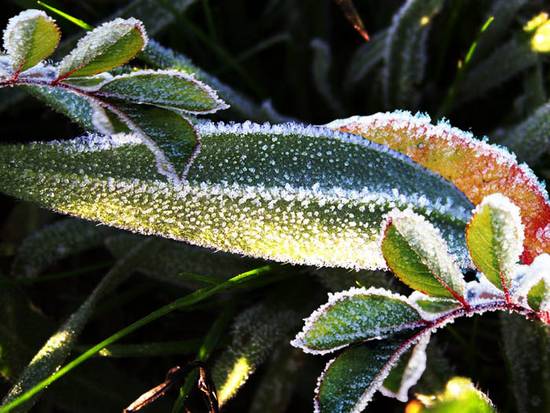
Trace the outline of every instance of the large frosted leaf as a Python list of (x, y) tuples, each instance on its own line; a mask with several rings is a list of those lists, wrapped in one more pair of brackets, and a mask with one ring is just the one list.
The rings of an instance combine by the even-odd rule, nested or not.
[(28, 69), (34, 66), (44, 59), (51, 55), (56, 48), (59, 42), (61, 34), (54, 20), (42, 11), (31, 9), (22, 12), (10, 19), (4, 33), (4, 47), (12, 61), (13, 71), (17, 73)]
[(368, 404), (377, 390), (382, 386), (391, 369), (408, 349), (417, 342), (420, 337), (411, 340), (410, 335), (360, 345), (346, 350), (327, 364), (323, 373), (319, 378), (314, 401), (316, 413), (360, 413)]
[(312, 314), (305, 322), (304, 328), (291, 343), (309, 353), (322, 354), (334, 351), (353, 343), (391, 336), (403, 330), (419, 328), (425, 324), (417, 310), (410, 305), (404, 297), (379, 289), (353, 289), (329, 296), (329, 301)]
[(152, 153), (133, 135), (90, 136), (70, 141), (26, 145), (0, 146), (0, 188), (8, 194), (34, 201), (55, 210), (135, 231), (160, 235), (222, 250), (295, 263), (354, 268), (372, 268), (385, 266), (377, 243), (383, 215), (393, 208), (411, 208), (428, 217), (441, 231), (454, 252), (466, 260), (463, 233), (471, 205), (452, 185), (400, 155), (360, 138), (322, 128), (306, 127), (290, 124), (279, 126), (244, 124), (227, 125), (207, 123), (196, 126), (202, 141), (202, 150), (189, 170), (186, 185), (175, 184), (158, 172)]
[(517, 163), (514, 156), (498, 147), (476, 139), (470, 134), (443, 123), (432, 125), (428, 116), (413, 116), (405, 111), (364, 117), (354, 117), (333, 122), (329, 126), (335, 129), (364, 136), (370, 140), (383, 144), (406, 155), (427, 168), (438, 173), (455, 184), (474, 204), (478, 204), (485, 196), (499, 192), (507, 197), (520, 208), (522, 220), (525, 227), (525, 240), (522, 260), (527, 263), (543, 252), (550, 252), (550, 206), (547, 193), (528, 167)]
[(511, 286), (511, 278), (523, 248), (524, 235), (518, 208), (505, 197), (500, 194), (493, 194), (485, 198), (477, 207), (467, 229), (466, 238), (469, 250), (475, 265), (494, 285), (508, 293)]
[(141, 22), (135, 18), (123, 19), (119, 18), (104, 24), (90, 32), (79, 41), (75, 49), (60, 62), (58, 72), (59, 79), (80, 76), (88, 76), (107, 71), (117, 67), (129, 61), (147, 45), (147, 37)]
[(448, 252), (448, 247), (436, 229), (422, 217), (408, 211), (393, 211), (389, 214), (387, 224), (385, 228), (381, 245), (383, 256), (388, 266), (397, 277), (410, 287), (429, 295), (441, 297), (452, 297), (460, 301), (464, 302), (465, 283), (462, 273), (452, 256)]

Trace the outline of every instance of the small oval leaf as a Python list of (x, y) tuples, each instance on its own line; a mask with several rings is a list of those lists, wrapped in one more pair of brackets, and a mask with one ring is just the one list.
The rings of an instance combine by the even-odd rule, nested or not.
[(462, 273), (453, 258), (449, 255), (447, 245), (436, 228), (419, 215), (409, 211), (394, 211), (388, 215), (387, 224), (383, 232), (383, 237), (381, 245), (383, 256), (388, 266), (400, 280), (412, 288), (428, 295), (440, 297), (452, 297), (465, 304), (463, 296), (465, 291), (465, 283)]
[(467, 243), (472, 259), (475, 265), (487, 278), (493, 284), (498, 288), (506, 292), (511, 289), (511, 278), (523, 250), (524, 232), (519, 210), (510, 200), (501, 194), (497, 193), (484, 198), (475, 210), (472, 218), (467, 227), (466, 235)]
[(406, 298), (382, 289), (372, 288), (368, 289), (352, 289), (329, 296), (329, 301), (312, 314), (306, 321), (303, 329), (292, 342), (293, 346), (301, 348), (306, 352), (317, 354), (323, 354), (337, 350), (355, 342), (384, 338), (403, 330), (414, 329), (425, 325), (418, 311), (407, 302)]
[(33, 67), (53, 53), (59, 44), (61, 34), (54, 20), (48, 16), (45, 12), (38, 10), (30, 9), (22, 12), (16, 16), (10, 19), (4, 33), (4, 48), (12, 61), (14, 73), (18, 73)]
[(215, 91), (190, 75), (173, 70), (156, 71), (148, 70), (142, 70), (118, 76), (100, 85), (96, 93), (107, 98), (114, 98), (137, 104), (146, 104), (182, 110), (188, 113), (199, 114), (212, 113), (228, 107), (217, 95)]
[(148, 38), (141, 22), (135, 18), (123, 19), (118, 18), (110, 22), (105, 23), (89, 33), (79, 41), (75, 49), (60, 62), (58, 70), (58, 80), (80, 76), (89, 76), (108, 71), (130, 61), (139, 52), (146, 46)]

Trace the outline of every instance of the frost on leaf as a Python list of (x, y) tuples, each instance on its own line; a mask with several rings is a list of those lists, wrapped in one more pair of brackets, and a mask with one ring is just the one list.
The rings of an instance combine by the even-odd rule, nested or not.
[(337, 350), (355, 342), (382, 338), (390, 336), (400, 331), (419, 328), (424, 325), (423, 321), (418, 311), (407, 302), (406, 298), (378, 288), (362, 289), (353, 288), (349, 290), (329, 296), (329, 301), (312, 314), (306, 321), (303, 329), (292, 342), (294, 346), (315, 354), (323, 354)]
[(10, 19), (3, 35), (3, 46), (11, 60), (13, 65), (12, 70), (17, 74), (28, 69), (33, 67), (53, 53), (59, 42), (61, 34), (54, 20), (42, 11), (31, 9), (22, 12), (16, 16)]
[(272, 351), (282, 339), (286, 338), (290, 332), (297, 324), (299, 317), (295, 311), (279, 304), (260, 304), (250, 308), (238, 316), (232, 328), (231, 335), (231, 343), (215, 363), (212, 370), (212, 378), (216, 386), (219, 403), (223, 405), (236, 394), (239, 389), (246, 383), (249, 377), (270, 355)]
[[(87, 136), (70, 141), (0, 146), (0, 189), (8, 194), (36, 202), (58, 211), (145, 234), (154, 234), (220, 250), (280, 261), (321, 266), (363, 269), (385, 267), (379, 244), (380, 226), (386, 213), (395, 208), (410, 208), (425, 216), (437, 226), (455, 253), (465, 262), (464, 228), (472, 206), (455, 187), (399, 154), (355, 136), (317, 127), (305, 127), (295, 124), (274, 125), (202, 123), (195, 126), (203, 147), (190, 166), (185, 184), (179, 184), (159, 172), (153, 155), (137, 135)], [(183, 157), (187, 156), (186, 148), (180, 148)]]
[(142, 141), (153, 153), (158, 172), (164, 175), (176, 184), (186, 177), (188, 170), (194, 157), (198, 152), (199, 139), (194, 127), (189, 121), (178, 113), (166, 109), (117, 103), (113, 106), (120, 110), (117, 114), (124, 122)]
[(228, 107), (223, 101), (219, 99), (215, 91), (208, 86), (183, 72), (172, 70), (155, 71), (149, 70), (141, 70), (126, 74), (117, 76), (93, 88), (101, 97), (119, 99), (138, 104), (146, 104), (169, 108), (178, 109), (188, 113), (199, 114), (212, 113)]
[(411, 350), (401, 358), (395, 367), (391, 369), (389, 376), (385, 379), (380, 391), (385, 397), (392, 397), (402, 402), (409, 401), (408, 393), (411, 387), (415, 385), (421, 377), (426, 368), (427, 357), (426, 350), (430, 340), (430, 335), (424, 335), (421, 339)]
[(412, 116), (409, 112), (394, 112), (362, 117), (356, 117), (335, 121), (328, 125), (331, 128), (360, 135), (372, 141), (383, 144), (410, 157), (416, 162), (437, 173), (452, 182), (477, 206), (485, 196), (495, 193), (502, 193), (520, 208), (522, 220), (525, 227), (525, 243), (521, 261), (529, 263), (539, 254), (550, 251), (550, 206), (547, 193), (527, 166), (518, 164), (514, 156), (501, 148), (476, 139), (471, 134), (451, 127), (445, 121), (433, 126), (430, 122), (430, 118), (425, 115)]
[(347, 349), (334, 359), (328, 362), (323, 373), (319, 377), (314, 400), (315, 413), (359, 413), (363, 411), (377, 390), (382, 386), (384, 381), (401, 356), (422, 337), (412, 338), (412, 333), (385, 340), (363, 344)]
[(455, 309), (459, 307), (461, 304), (454, 299), (428, 296), (418, 291), (414, 291), (409, 297), (408, 300), (422, 310), (423, 318), (428, 320), (441, 315), (441, 314)]
[(143, 26), (139, 20), (133, 18), (125, 19), (118, 18), (102, 25), (90, 32), (79, 41), (75, 49), (60, 62), (58, 69), (58, 79), (80, 76), (89, 76), (110, 70), (126, 63), (145, 47), (148, 39)]
[(465, 282), (461, 271), (454, 259), (448, 252), (448, 247), (438, 231), (421, 216), (409, 211), (392, 211), (387, 218), (387, 223), (383, 231), (381, 245), (382, 253), (389, 268), (403, 282), (412, 288), (428, 295), (440, 297), (450, 297), (462, 302), (465, 289)]
[(512, 287), (511, 278), (523, 249), (524, 231), (521, 221), (519, 209), (507, 198), (500, 194), (494, 194), (484, 198), (482, 202), (478, 205), (467, 228), (466, 236), (467, 244), (475, 266), (496, 286), (506, 292)]

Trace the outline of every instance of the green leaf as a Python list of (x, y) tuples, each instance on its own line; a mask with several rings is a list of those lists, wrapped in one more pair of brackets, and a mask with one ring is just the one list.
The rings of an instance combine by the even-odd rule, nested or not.
[(487, 396), (476, 388), (469, 379), (461, 377), (454, 377), (447, 384), (444, 392), (436, 396), (421, 396), (421, 400), (428, 406), (420, 411), (423, 413), (454, 413), (458, 412), (463, 413), (496, 413), (496, 410)]
[(428, 37), (431, 19), (443, 6), (444, 0), (408, 0), (394, 16), (387, 32), (384, 54), (385, 63), (383, 81), (383, 90), (386, 106), (403, 108), (410, 107), (415, 107), (418, 99), (418, 92), (417, 88), (423, 79), (427, 60), (427, 51)]
[(498, 193), (485, 197), (477, 207), (467, 228), (466, 237), (467, 244), (474, 264), (487, 278), (490, 282), (503, 291), (508, 292), (511, 286), (511, 279), (516, 265), (523, 250), (524, 230), (521, 220), (519, 209), (506, 197)]
[[(429, 217), (449, 241), (454, 252), (465, 260), (463, 233), (471, 205), (455, 187), (401, 155), (364, 139), (322, 128), (291, 124), (272, 126), (247, 123), (231, 125), (204, 123), (195, 126), (203, 144), (200, 153), (190, 166), (185, 187), (175, 183), (158, 170), (153, 155), (138, 136), (118, 134), (109, 137), (91, 136), (69, 141), (40, 144), (0, 146), (0, 190), (11, 195), (34, 201), (55, 210), (118, 227), (180, 240), (225, 251), (288, 262), (351, 268), (379, 268), (384, 266), (379, 244), (380, 225), (386, 213), (396, 207), (409, 207)], [(174, 156), (190, 147), (180, 138), (173, 148)], [(153, 120), (170, 139), (176, 139), (161, 121)], [(163, 109), (134, 106), (141, 110), (163, 111)], [(186, 151), (182, 156), (181, 166), (188, 160)]]
[(91, 223), (74, 219), (64, 219), (34, 232), (22, 242), (13, 261), (11, 272), (15, 277), (35, 277), (42, 271), (52, 264), (64, 258), (101, 245), (104, 238), (114, 230)]
[(219, 99), (215, 91), (208, 86), (183, 72), (172, 70), (155, 71), (149, 70), (142, 70), (117, 76), (103, 83), (96, 89), (96, 93), (100, 96), (111, 99), (117, 99), (132, 103), (153, 105), (168, 108), (178, 109), (188, 113), (199, 114), (212, 113), (228, 107), (223, 101)]
[(60, 62), (58, 70), (58, 79), (80, 76), (89, 76), (111, 70), (129, 61), (147, 45), (147, 36), (141, 22), (135, 18), (123, 19), (119, 18), (104, 24), (90, 32), (79, 41), (75, 49)]
[(232, 328), (231, 343), (215, 362), (212, 371), (212, 378), (217, 390), (217, 394), (220, 406), (224, 404), (235, 395), (240, 388), (247, 382), (251, 374), (268, 358), (275, 347), (280, 344), (281, 340), (286, 339), (299, 322), (300, 317), (296, 311), (288, 307), (287, 303), (281, 304), (280, 302), (275, 304), (258, 304), (246, 310), (237, 317)]
[(165, 48), (156, 42), (151, 40), (139, 57), (152, 67), (163, 69), (174, 69), (194, 76), (199, 80), (210, 86), (217, 91), (220, 97), (230, 105), (232, 111), (236, 112), (241, 118), (257, 121), (270, 121), (276, 123), (282, 123), (292, 119), (286, 118), (282, 120), (283, 117), (275, 112), (268, 101), (262, 105), (258, 105), (249, 98), (198, 67), (187, 57), (181, 54)]
[(439, 297), (452, 297), (464, 304), (465, 283), (462, 273), (453, 258), (448, 252), (448, 247), (438, 231), (422, 217), (409, 211), (396, 211), (389, 214), (381, 245), (382, 252), (388, 266), (400, 280), (412, 288), (428, 295)]
[(13, 69), (15, 73), (21, 72), (33, 67), (53, 53), (59, 44), (61, 34), (54, 20), (45, 13), (39, 10), (29, 9), (22, 12), (10, 19), (4, 33), (4, 48), (12, 61)]
[[(543, 278), (530, 289), (527, 295), (528, 304), (533, 310), (538, 311), (544, 308), (543, 304), (550, 303), (550, 286), (547, 280)], [(545, 310), (549, 310), (549, 308)]]
[(426, 349), (430, 341), (430, 335), (425, 335), (414, 347), (405, 354), (391, 370), (388, 376), (384, 381), (383, 385), (379, 390), (385, 397), (392, 397), (402, 402), (406, 402), (409, 400), (408, 393), (411, 387), (415, 386), (425, 370), (427, 360)]
[(116, 103), (111, 108), (120, 119), (147, 146), (154, 155), (157, 169), (160, 173), (176, 183), (185, 178), (196, 150), (200, 149), (199, 137), (190, 121), (185, 118), (180, 114), (167, 109), (152, 107)]
[(33, 96), (42, 101), (56, 111), (66, 116), (85, 130), (108, 134), (114, 132), (114, 127), (111, 120), (108, 117), (104, 109), (89, 99), (64, 88), (57, 88), (29, 85), (21, 86)]
[(531, 114), (527, 119), (510, 129), (506, 134), (502, 143), (512, 150), (520, 160), (530, 163), (534, 163), (542, 157), (550, 148), (550, 102), (547, 102)]
[(353, 288), (346, 291), (329, 296), (329, 301), (312, 314), (305, 322), (304, 328), (296, 337), (291, 344), (309, 353), (318, 354), (325, 354), (343, 348), (352, 343), (389, 337), (402, 330), (417, 329), (425, 324), (419, 312), (407, 302), (406, 298), (388, 291), (376, 288), (364, 289)]
[(415, 303), (419, 308), (428, 313), (433, 314), (438, 314), (444, 312), (450, 311), (459, 307), (459, 303), (453, 299), (434, 297), (427, 296), (423, 294), (418, 292), (414, 292), (409, 298), (409, 300)]
[(338, 99), (335, 94), (332, 87), (330, 75), (332, 63), (332, 53), (329, 44), (320, 38), (315, 38), (310, 42), (310, 46), (313, 52), (312, 72), (314, 84), (318, 92), (325, 102), (333, 111), (338, 113), (343, 111), (342, 104)]
[(372, 398), (374, 394), (382, 385), (384, 380), (401, 355), (405, 353), (417, 340), (410, 339), (410, 335), (360, 345), (346, 350), (334, 359), (328, 362), (323, 373), (319, 378), (314, 401), (316, 413), (337, 413), (362, 412)]

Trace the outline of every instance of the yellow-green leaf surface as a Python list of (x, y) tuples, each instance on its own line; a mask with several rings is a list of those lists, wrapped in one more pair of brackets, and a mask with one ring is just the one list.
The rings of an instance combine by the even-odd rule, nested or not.
[(456, 377), (449, 380), (443, 393), (435, 396), (420, 396), (420, 399), (428, 405), (419, 412), (426, 413), (496, 413), (496, 410), (488, 397), (476, 388), (469, 379), (461, 377)]
[(31, 9), (22, 12), (16, 16), (10, 19), (4, 33), (4, 48), (12, 61), (13, 69), (17, 73), (33, 67), (41, 61), (51, 55), (59, 44), (60, 36), (60, 32), (54, 20), (42, 11)]
[(60, 62), (58, 70), (58, 79), (64, 79), (70, 77), (89, 76), (110, 70), (126, 63), (145, 47), (147, 41), (147, 37), (141, 22), (135, 18), (123, 19), (119, 18), (104, 24), (90, 32), (79, 41), (75, 49)]
[(357, 137), (323, 128), (293, 124), (275, 125), (202, 123), (195, 127), (202, 141), (202, 150), (190, 166), (185, 184), (175, 183), (158, 170), (153, 154), (136, 135), (87, 136), (71, 141), (0, 146), (0, 189), (4, 192), (61, 212), (146, 234), (155, 234), (221, 250), (287, 262), (351, 268), (376, 268), (385, 266), (379, 247), (380, 228), (384, 215), (394, 208), (410, 208), (428, 217), (441, 231), (455, 253), (465, 260), (464, 229), (472, 206), (454, 186), (395, 152)]
[(511, 286), (511, 276), (523, 250), (524, 230), (521, 220), (519, 209), (507, 198), (500, 194), (494, 194), (486, 197), (476, 209), (467, 229), (466, 237), (469, 250), (475, 265), (494, 285), (506, 292)]
[(465, 282), (461, 271), (453, 257), (449, 255), (448, 246), (435, 228), (421, 216), (409, 211), (397, 211), (389, 214), (381, 245), (383, 255), (388, 266), (400, 280), (412, 288), (428, 295), (440, 297), (452, 297), (462, 302), (465, 290)]
[(424, 325), (422, 318), (416, 309), (407, 302), (406, 298), (381, 289), (352, 289), (329, 296), (329, 301), (312, 314), (305, 322), (305, 326), (292, 343), (296, 347), (302, 348), (306, 352), (317, 354), (323, 354), (337, 350), (355, 342), (359, 342), (391, 336), (401, 331), (419, 328)]

